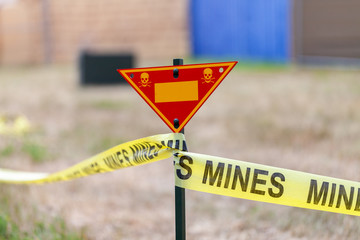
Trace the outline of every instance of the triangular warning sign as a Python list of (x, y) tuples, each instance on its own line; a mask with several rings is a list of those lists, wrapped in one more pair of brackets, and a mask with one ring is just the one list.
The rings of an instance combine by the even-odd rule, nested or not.
[[(238, 62), (229, 62), (200, 64), (159, 67), (145, 68), (119, 69), (118, 71), (139, 94), (169, 127), (174, 132), (180, 132), (192, 117), (226, 76)], [(174, 119), (178, 119), (179, 123), (179, 128), (174, 128)]]

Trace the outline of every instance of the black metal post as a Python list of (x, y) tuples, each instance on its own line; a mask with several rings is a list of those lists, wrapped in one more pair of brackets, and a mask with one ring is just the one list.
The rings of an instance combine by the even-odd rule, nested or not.
[[(186, 227), (185, 206), (185, 189), (180, 187), (175, 186), (175, 239), (178, 240), (185, 240), (186, 238)], [(183, 59), (173, 59), (173, 64), (174, 66), (179, 65), (183, 65)], [(178, 119), (174, 119), (174, 127), (178, 129), (180, 124)], [(180, 75), (178, 69), (174, 69), (174, 78), (176, 78)], [(184, 134), (184, 129), (183, 128), (180, 132)], [(187, 151), (187, 148), (183, 150)]]

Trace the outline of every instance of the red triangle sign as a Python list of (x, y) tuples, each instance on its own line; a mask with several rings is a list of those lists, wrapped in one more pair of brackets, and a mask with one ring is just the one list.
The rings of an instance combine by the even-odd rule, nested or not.
[[(172, 131), (177, 133), (181, 131), (187, 123), (237, 63), (235, 60), (234, 62), (211, 63), (203, 64), (186, 65), (159, 67), (124, 69), (118, 69), (118, 71), (138, 93), (169, 127)], [(173, 124), (175, 119), (179, 119), (179, 127), (175, 128)], [(174, 69), (177, 69), (177, 75)]]

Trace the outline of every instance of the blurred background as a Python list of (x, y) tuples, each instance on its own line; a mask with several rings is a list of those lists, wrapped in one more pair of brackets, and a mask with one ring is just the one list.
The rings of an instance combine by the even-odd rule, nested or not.
[[(188, 147), (191, 151), (356, 181), (360, 181), (360, 2), (356, 0), (177, 0), (102, 0), (0, 0), (0, 120), (10, 126), (20, 116), (26, 116), (32, 129), (25, 134), (11, 136), (0, 135), (0, 167), (18, 170), (53, 172), (70, 166), (120, 143), (152, 135), (170, 132), (168, 128), (115, 70), (121, 68), (172, 65), (172, 58), (184, 58), (185, 64), (237, 60), (238, 64), (187, 125), (185, 129)], [(151, 164), (54, 184), (25, 186), (0, 184), (0, 239), (174, 239), (174, 182), (172, 159)], [(186, 191), (187, 219), (187, 239), (358, 239), (360, 219), (352, 216), (281, 206), (190, 191)]]
[(128, 1), (123, 0), (86, 1), (17, 0), (0, 0), (0, 64), (5, 65), (67, 63), (75, 61), (82, 51), (90, 51), (114, 53), (124, 52), (133, 54), (138, 60), (155, 59), (170, 59), (174, 57), (230, 57), (245, 60), (289, 63), (294, 62), (327, 62), (343, 60), (358, 61), (360, 56), (359, 1), (355, 0), (340, 1), (336, 0), (323, 1), (319, 0), (276, 0), (264, 1), (234, 0), (222, 2), (214, 0), (194, 0), (172, 1), (160, 0), (153, 2), (144, 0)]

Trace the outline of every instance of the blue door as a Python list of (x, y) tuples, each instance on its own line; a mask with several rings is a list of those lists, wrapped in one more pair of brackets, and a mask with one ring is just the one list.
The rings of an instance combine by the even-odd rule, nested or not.
[(191, 12), (192, 51), (195, 56), (200, 57), (237, 57), (244, 60), (286, 62), (290, 60), (291, 6), (291, 0), (192, 0), (190, 8)]

